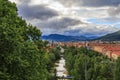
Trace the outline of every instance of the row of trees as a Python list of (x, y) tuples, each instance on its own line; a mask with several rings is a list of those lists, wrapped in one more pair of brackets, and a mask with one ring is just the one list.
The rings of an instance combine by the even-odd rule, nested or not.
[[(87, 66), (87, 80), (115, 80), (113, 79), (118, 80), (120, 80), (120, 77), (119, 79), (113, 78), (115, 77), (114, 73), (115, 74), (118, 76), (120, 76), (119, 74), (120, 74), (118, 69), (120, 69), (120, 67), (118, 64), (116, 67), (117, 67), (115, 71), (115, 66), (116, 63), (113, 61), (104, 56), (97, 52), (90, 50), (86, 50), (88, 49), (81, 47), (83, 48), (67, 47), (65, 50), (65, 51), (66, 67), (69, 73), (69, 75), (72, 75), (74, 79), (72, 80), (85, 80), (85, 60), (86, 58)], [(118, 62), (120, 62), (119, 60)], [(115, 72), (116, 70), (116, 74)]]
[(26, 23), (27, 22), (20, 17), (18, 17), (18, 15), (16, 5), (15, 3), (12, 3), (7, 0), (0, 0), (0, 80), (52, 80), (51, 70), (53, 66), (54, 61), (58, 59), (59, 59), (59, 54), (55, 53), (59, 51), (58, 47), (54, 49), (49, 52), (50, 53), (46, 52), (47, 43), (44, 41), (43, 41), (40, 39), (41, 33), (36, 27)]

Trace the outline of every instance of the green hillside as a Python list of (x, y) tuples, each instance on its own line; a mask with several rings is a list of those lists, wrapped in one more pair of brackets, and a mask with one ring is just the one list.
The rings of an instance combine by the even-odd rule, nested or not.
[(108, 34), (97, 39), (97, 40), (108, 41), (119, 41), (120, 39), (120, 31), (115, 32), (110, 34)]

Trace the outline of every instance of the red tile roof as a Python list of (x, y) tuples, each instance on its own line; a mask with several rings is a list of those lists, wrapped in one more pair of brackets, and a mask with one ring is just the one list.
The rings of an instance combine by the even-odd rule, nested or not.
[(112, 54), (116, 54), (116, 55), (120, 56), (120, 51), (113, 51)]

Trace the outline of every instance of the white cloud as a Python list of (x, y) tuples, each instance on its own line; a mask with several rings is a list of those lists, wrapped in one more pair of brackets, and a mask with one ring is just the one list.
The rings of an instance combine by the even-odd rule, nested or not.
[[(26, 19), (27, 21), (36, 26), (44, 33), (42, 34), (50, 34), (54, 33), (69, 34), (70, 36), (70, 32), (73, 35), (102, 35), (119, 30), (119, 28), (113, 27), (118, 24), (111, 25), (107, 25), (91, 23), (91, 22), (87, 20), (90, 18), (101, 19), (106, 20), (106, 18), (108, 22), (113, 19), (115, 20), (118, 18), (114, 18), (117, 16), (113, 16), (111, 20), (111, 14), (115, 14), (118, 15), (119, 11), (119, 6), (118, 6), (120, 2), (119, 0), (111, 1), (113, 0), (109, 1), (107, 0), (106, 2), (103, 0), (102, 1), (101, 3), (101, 0), (80, 0), (9, 0), (18, 4), (19, 15)], [(96, 2), (91, 2), (94, 1)], [(76, 22), (79, 21), (81, 22)], [(67, 19), (64, 19), (65, 18)], [(102, 23), (102, 20), (101, 21)], [(104, 24), (104, 21), (103, 22)]]

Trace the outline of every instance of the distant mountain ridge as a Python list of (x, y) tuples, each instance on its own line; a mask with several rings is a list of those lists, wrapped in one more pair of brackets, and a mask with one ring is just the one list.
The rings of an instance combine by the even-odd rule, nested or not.
[(90, 40), (96, 37), (88, 37), (90, 38), (83, 36), (69, 36), (57, 34), (51, 34), (47, 36), (44, 36), (40, 37), (44, 40), (53, 41), (63, 42), (72, 41), (83, 41)]
[(119, 31), (109, 34), (106, 35), (99, 38), (97, 38), (97, 40), (108, 41), (120, 41), (120, 29)]

